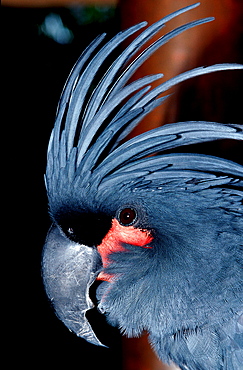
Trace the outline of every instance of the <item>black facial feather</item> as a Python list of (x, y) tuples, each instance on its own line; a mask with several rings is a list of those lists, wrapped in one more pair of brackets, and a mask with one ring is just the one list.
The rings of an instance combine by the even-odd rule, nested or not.
[(63, 211), (65, 212), (60, 212), (60, 216), (55, 218), (58, 225), (69, 239), (77, 243), (86, 245), (90, 247), (94, 247), (100, 244), (107, 233), (111, 227), (111, 218), (105, 214), (85, 213), (80, 213), (73, 211), (69, 212)]
[[(169, 153), (167, 151), (187, 145), (222, 139), (243, 140), (242, 126), (209, 122), (181, 122), (163, 126), (140, 135), (126, 142), (121, 142), (147, 114), (167, 98), (159, 95), (179, 83), (196, 76), (223, 70), (242, 70), (243, 66), (236, 64), (220, 64), (192, 69), (162, 83), (157, 87), (150, 90), (150, 83), (163, 77), (162, 74), (147, 76), (128, 84), (130, 77), (143, 62), (158, 48), (182, 32), (212, 20), (208, 18), (188, 23), (166, 34), (150, 45), (133, 60), (134, 54), (171, 19), (196, 7), (198, 3), (178, 10), (142, 31), (147, 22), (141, 23), (121, 32), (108, 42), (104, 42), (105, 35), (98, 36), (85, 50), (74, 67), (64, 88), (58, 108), (55, 125), (50, 138), (45, 179), (50, 211), (54, 224), (47, 238), (43, 256), (43, 273), (47, 292), (59, 316), (69, 328), (90, 342), (101, 345), (86, 319), (85, 312), (92, 307), (88, 294), (89, 288), (100, 272), (100, 258), (96, 249), (110, 232), (114, 232), (110, 253), (114, 246), (119, 248), (103, 264), (103, 273), (112, 277), (110, 281), (102, 282), (97, 292), (100, 311), (105, 313), (109, 322), (119, 327), (129, 336), (138, 335), (145, 329), (149, 332), (150, 340), (158, 355), (165, 362), (174, 362), (183, 370), (240, 370), (243, 361), (242, 342), (243, 252), (243, 167), (230, 161), (206, 155)], [(97, 82), (97, 73), (106, 59), (119, 44), (138, 31), (141, 32), (111, 64), (104, 76)], [(148, 245), (140, 245), (131, 237), (134, 230), (143, 238), (146, 232), (152, 234)], [(95, 80), (96, 86), (90, 89)]]

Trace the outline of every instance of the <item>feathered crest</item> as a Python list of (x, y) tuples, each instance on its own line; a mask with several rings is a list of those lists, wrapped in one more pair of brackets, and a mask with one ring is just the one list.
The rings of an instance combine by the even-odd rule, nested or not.
[(146, 76), (134, 82), (127, 84), (131, 76), (136, 70), (154, 51), (177, 35), (196, 26), (213, 20), (213, 18), (206, 18), (194, 21), (181, 26), (166, 34), (150, 45), (133, 60), (135, 53), (171, 19), (198, 6), (199, 3), (178, 10), (142, 31), (113, 62), (92, 91), (91, 88), (101, 67), (111, 53), (125, 40), (136, 32), (145, 27), (147, 23), (143, 22), (119, 33), (106, 43), (104, 43), (105, 34), (100, 35), (86, 48), (73, 68), (67, 81), (60, 99), (54, 128), (49, 142), (47, 167), (45, 179), (49, 198), (66, 193), (73, 189), (78, 189), (90, 182), (94, 187), (112, 185), (112, 181), (120, 181), (136, 176), (147, 176), (151, 179), (156, 174), (161, 177), (168, 176), (168, 172), (177, 171), (177, 175), (182, 171), (191, 171), (225, 173), (234, 176), (242, 176), (242, 167), (227, 161), (213, 158), (207, 156), (183, 155), (178, 159), (178, 155), (148, 157), (146, 156), (179, 146), (226, 138), (243, 140), (242, 129), (238, 126), (204, 122), (177, 123), (164, 126), (150, 131), (136, 137), (120, 145), (120, 143), (145, 115), (161, 103), (170, 95), (158, 97), (177, 84), (190, 78), (212, 72), (233, 69), (243, 69), (243, 65), (233, 64), (219, 64), (207, 67), (196, 68), (170, 79), (151, 90), (150, 83), (163, 77), (162, 74)]

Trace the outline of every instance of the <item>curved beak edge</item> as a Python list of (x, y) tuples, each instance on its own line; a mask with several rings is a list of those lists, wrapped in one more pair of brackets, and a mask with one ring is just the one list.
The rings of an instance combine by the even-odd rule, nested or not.
[(57, 226), (52, 225), (48, 233), (43, 251), (42, 266), (42, 272), (45, 289), (59, 319), (66, 325), (68, 329), (74, 332), (78, 336), (93, 344), (97, 345), (104, 346), (96, 336), (91, 326), (86, 317), (86, 312), (95, 306), (89, 296), (89, 288), (95, 280), (99, 272), (99, 256), (97, 250), (84, 245), (76, 244), (63, 235)]

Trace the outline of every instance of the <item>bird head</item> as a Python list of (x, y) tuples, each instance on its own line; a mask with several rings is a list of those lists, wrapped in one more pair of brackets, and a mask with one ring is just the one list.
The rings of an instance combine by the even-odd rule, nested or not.
[[(239, 266), (235, 262), (239, 256), (234, 248), (239, 242), (239, 231), (242, 227), (242, 167), (235, 163), (211, 156), (191, 154), (174, 154), (172, 150), (181, 146), (226, 138), (238, 140), (243, 140), (242, 131), (239, 126), (212, 122), (181, 122), (164, 126), (142, 134), (125, 142), (123, 138), (153, 109), (164, 101), (166, 97), (161, 95), (176, 84), (192, 77), (218, 71), (243, 68), (236, 64), (222, 64), (197, 68), (181, 74), (151, 90), (149, 84), (161, 78), (162, 74), (144, 77), (136, 81), (127, 83), (133, 73), (156, 49), (185, 30), (212, 20), (208, 18), (188, 23), (166, 34), (149, 46), (134, 59), (134, 54), (171, 19), (194, 8), (196, 4), (177, 11), (142, 31), (109, 66), (106, 72), (97, 83), (97, 73), (107, 58), (126, 38), (145, 27), (146, 21), (121, 32), (106, 43), (103, 34), (94, 40), (83, 53), (72, 70), (60, 99), (54, 128), (50, 139), (45, 180), (49, 203), (49, 211), (53, 222), (47, 237), (43, 254), (43, 277), (46, 290), (58, 316), (70, 330), (92, 343), (101, 345), (86, 317), (86, 312), (94, 306), (88, 293), (95, 280), (101, 281), (97, 291), (98, 309), (107, 316), (108, 321), (130, 336), (137, 336), (144, 330), (162, 335), (165, 331), (173, 335), (183, 328), (196, 328), (218, 318), (219, 311), (229, 315), (229, 307), (222, 289), (222, 283), (227, 285), (228, 300), (232, 299), (233, 310), (235, 299), (229, 276), (240, 275)], [(234, 261), (232, 268), (229, 261)]]

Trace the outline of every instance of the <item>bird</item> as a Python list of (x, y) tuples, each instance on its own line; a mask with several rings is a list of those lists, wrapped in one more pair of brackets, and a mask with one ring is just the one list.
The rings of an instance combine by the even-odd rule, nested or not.
[[(146, 330), (152, 347), (163, 362), (176, 365), (183, 370), (241, 370), (243, 362), (242, 256), (243, 242), (243, 167), (238, 163), (214, 156), (183, 151), (188, 145), (224, 139), (243, 140), (243, 131), (241, 125), (201, 121), (193, 121), (170, 123), (126, 140), (127, 136), (140, 121), (168, 97), (167, 91), (177, 84), (193, 77), (224, 70), (243, 70), (243, 65), (225, 63), (191, 69), (151, 88), (152, 82), (162, 79), (162, 74), (150, 75), (131, 82), (129, 80), (138, 67), (157, 49), (184, 31), (211, 21), (211, 17), (193, 21), (177, 28), (162, 36), (142, 50), (143, 46), (172, 19), (197, 7), (197, 3), (178, 10), (148, 27), (145, 21), (122, 31), (106, 42), (106, 34), (101, 34), (85, 49), (71, 71), (59, 101), (55, 122), (49, 141), (45, 179), (49, 212), (52, 223), (43, 248), (42, 273), (45, 290), (59, 319), (75, 334), (96, 345), (103, 345), (93, 330), (87, 318), (87, 312), (95, 306), (90, 297), (90, 290), (96, 281), (97, 309), (105, 316), (107, 321), (129, 337), (138, 337)], [(118, 55), (114, 52), (129, 36), (137, 35)]]

